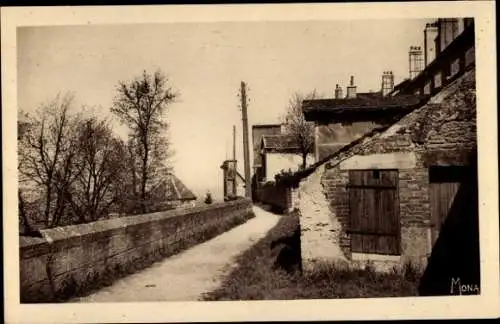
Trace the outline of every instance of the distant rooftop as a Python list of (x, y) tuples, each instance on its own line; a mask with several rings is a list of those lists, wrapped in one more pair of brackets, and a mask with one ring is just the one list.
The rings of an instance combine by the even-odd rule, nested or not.
[(167, 190), (166, 196), (166, 200), (171, 201), (181, 200), (180, 201), (196, 200), (197, 198), (192, 191), (187, 188), (184, 183), (177, 178), (174, 174), (170, 173), (169, 172), (165, 185), (171, 190)]
[(262, 135), (262, 147), (265, 151), (280, 152), (296, 152), (299, 148), (297, 144), (291, 136), (285, 135)]
[(338, 115), (352, 113), (363, 112), (363, 113), (384, 111), (391, 110), (403, 110), (414, 107), (420, 103), (422, 99), (418, 96), (412, 95), (382, 96), (379, 92), (375, 93), (358, 93), (355, 98), (327, 99), (305, 100), (303, 103), (303, 111), (307, 120), (317, 120), (318, 116), (316, 114)]
[(252, 128), (270, 128), (281, 127), (281, 124), (277, 123), (275, 124), (256, 124), (252, 125)]

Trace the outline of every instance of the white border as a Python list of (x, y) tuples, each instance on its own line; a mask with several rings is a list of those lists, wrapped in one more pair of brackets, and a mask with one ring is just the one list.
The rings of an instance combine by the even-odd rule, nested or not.
[[(498, 183), (496, 131), (497, 112), (496, 93), (495, 3), (488, 1), (455, 2), (324, 4), (213, 5), (193, 6), (63, 7), (34, 7), (2, 8), (1, 15), (2, 92), (3, 152), (4, 259), (5, 311), (7, 323), (104, 322), (256, 321), (271, 320), (287, 321), (310, 320), (469, 318), (474, 317), (497, 317), (499, 313), (499, 296)], [(481, 296), (322, 300), (234, 302), (188, 302), (142, 303), (19, 305), (19, 279), (17, 221), (16, 140), (17, 97), (16, 48), (16, 26), (105, 24), (141, 23), (290, 20), (373, 19), (447, 17), (475, 17), (476, 33), (477, 83), (480, 209), (481, 276), (483, 284)]]

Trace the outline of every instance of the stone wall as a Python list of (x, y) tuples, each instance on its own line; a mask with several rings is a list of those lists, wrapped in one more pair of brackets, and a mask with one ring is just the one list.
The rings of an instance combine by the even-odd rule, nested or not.
[(430, 217), (429, 182), (428, 169), (424, 168), (416, 168), (412, 169), (400, 169), (398, 186), (400, 217), (401, 263), (411, 262), (422, 266), (425, 266), (431, 250), (430, 241)]
[(276, 212), (281, 213), (287, 213), (294, 209), (297, 203), (297, 191), (296, 189), (272, 182), (261, 185), (256, 191), (256, 200), (260, 202), (271, 206)]
[(304, 181), (300, 183), (299, 189), (300, 201), (299, 209), (300, 213), (301, 243), (302, 263), (305, 270), (312, 268), (317, 261), (332, 260), (344, 260), (343, 243), (346, 243), (343, 239), (342, 220), (343, 217), (341, 209), (331, 210), (331, 199), (338, 199), (341, 195), (333, 197), (329, 193), (338, 193), (336, 189), (341, 187), (341, 178), (332, 178), (331, 181), (325, 179), (324, 175), (329, 173), (325, 169), (325, 165), (322, 165)]
[(214, 204), (210, 206), (198, 207), (98, 221), (92, 223), (41, 230), (43, 238), (20, 237), (20, 290), (22, 302), (48, 302), (70, 297), (78, 290), (105, 276), (109, 276), (130, 268), (139, 269), (148, 265), (151, 261), (160, 259), (207, 240), (244, 222), (254, 216), (251, 201), (246, 199), (241, 199), (231, 202)]

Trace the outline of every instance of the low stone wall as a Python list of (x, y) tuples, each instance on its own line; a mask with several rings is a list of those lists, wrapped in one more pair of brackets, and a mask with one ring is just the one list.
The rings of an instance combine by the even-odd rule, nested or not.
[(295, 206), (298, 199), (297, 194), (298, 194), (298, 190), (288, 187), (284, 185), (270, 184), (265, 184), (256, 190), (257, 197), (256, 197), (259, 202), (269, 205), (273, 208), (280, 213), (287, 213), (293, 210)]
[(254, 217), (251, 200), (240, 199), (235, 201), (206, 206), (141, 215), (130, 216), (84, 224), (41, 230), (43, 238), (20, 237), (20, 286), (21, 302), (50, 302), (67, 299), (80, 293), (97, 282), (102, 282), (104, 277), (108, 282), (116, 277), (141, 269), (156, 261), (214, 237)]

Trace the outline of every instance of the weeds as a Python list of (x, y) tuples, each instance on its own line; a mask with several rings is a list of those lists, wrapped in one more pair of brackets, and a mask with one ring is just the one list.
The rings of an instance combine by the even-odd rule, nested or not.
[(369, 262), (362, 268), (350, 266), (347, 262), (319, 262), (311, 269), (300, 271), (300, 265), (294, 267), (295, 271), (287, 271), (282, 267), (277, 267), (276, 264), (281, 251), (293, 247), (297, 248), (293, 238), (300, 236), (298, 214), (294, 213), (289, 216), (283, 216), (275, 227), (262, 239), (251, 248), (237, 258), (237, 266), (226, 278), (220, 288), (203, 296), (203, 300), (261, 300), (353, 298), (380, 297), (417, 296), (418, 270), (411, 264), (406, 265), (402, 271), (387, 273), (376, 272), (374, 264)]

